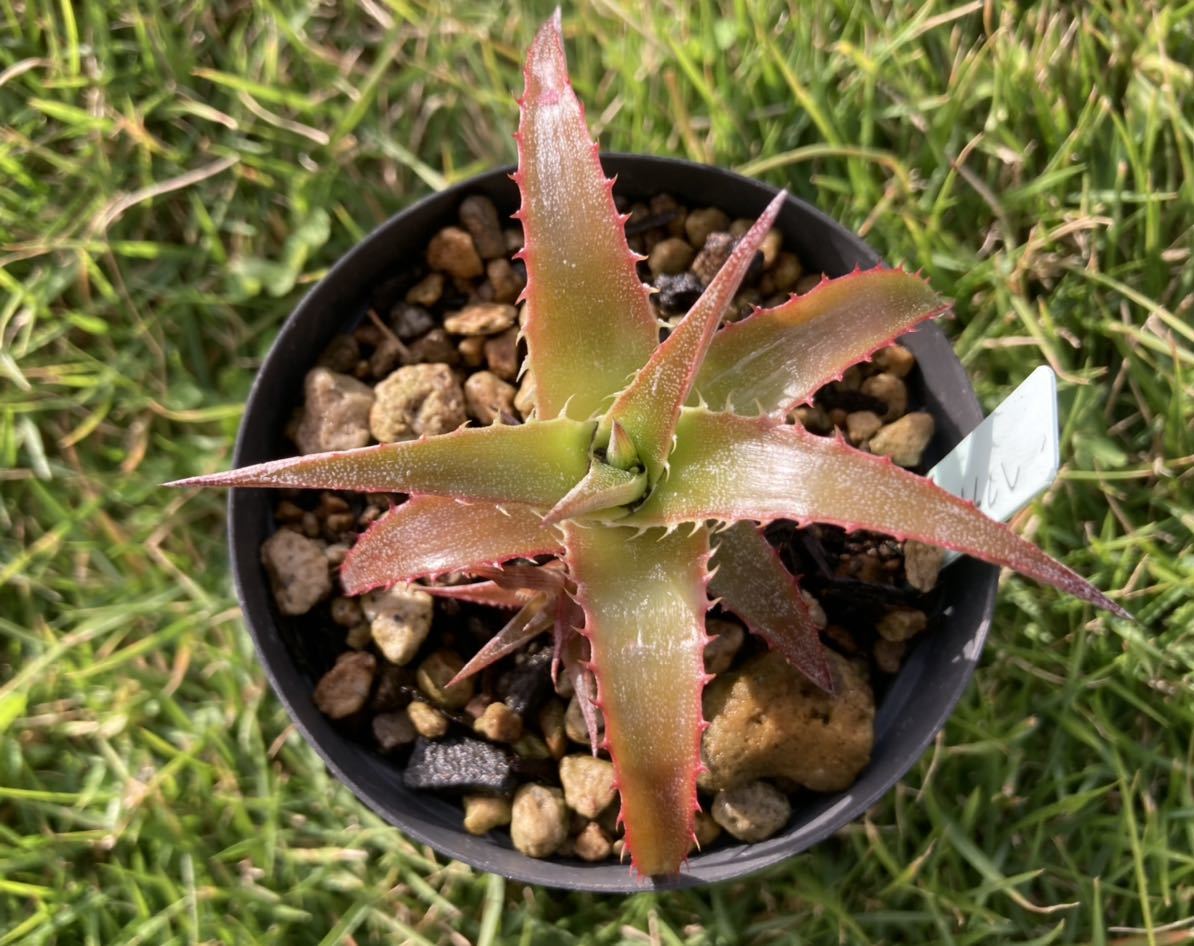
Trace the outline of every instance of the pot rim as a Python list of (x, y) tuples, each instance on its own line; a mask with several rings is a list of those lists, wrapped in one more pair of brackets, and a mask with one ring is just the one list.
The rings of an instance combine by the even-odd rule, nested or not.
[[(970, 681), (992, 620), (998, 569), (969, 559), (951, 566), (952, 600), (972, 618), (967, 634), (949, 632), (948, 678), (905, 673), (915, 660), (928, 664), (924, 640), (913, 650), (876, 708), (876, 741), (870, 764), (846, 792), (818, 797), (805, 820), (790, 823), (784, 833), (756, 844), (738, 843), (693, 856), (677, 877), (644, 880), (631, 874), (628, 864), (534, 860), (488, 838), (469, 835), (460, 827), (434, 823), (426, 811), (395, 807), (376, 765), (392, 766), (374, 750), (350, 740), (313, 708), (311, 686), (279, 632), (277, 617), (258, 556), (263, 524), (261, 490), (232, 489), (228, 501), (230, 563), (245, 622), (272, 687), (300, 733), (328, 767), (366, 806), (410, 837), (477, 868), (526, 883), (603, 893), (626, 893), (687, 887), (748, 876), (804, 851), (863, 814), (907, 773), (944, 725)], [(421, 246), (468, 194), (501, 187), (514, 167), (508, 166), (477, 175), (401, 209), (345, 253), (295, 307), (279, 331), (250, 388), (232, 460), (235, 467), (269, 458), (266, 438), (278, 435), (261, 421), (263, 401), (277, 400), (278, 374), (292, 373), (296, 361), (305, 373), (321, 348), (312, 348), (317, 326), (328, 321), (327, 312), (368, 292), (360, 271), (375, 266), (383, 247), (403, 237), (410, 223), (421, 221), (414, 246)], [(762, 208), (780, 189), (727, 170), (673, 158), (602, 152), (603, 167), (624, 181), (646, 176), (668, 181), (707, 178), (707, 203), (720, 205), (729, 191), (740, 207)], [(941, 330), (928, 323), (901, 340), (932, 365), (939, 386), (949, 389), (949, 398), (934, 400), (933, 415), (953, 428), (948, 440), (957, 440), (980, 422), (983, 416), (966, 374)], [(869, 266), (880, 258), (862, 239), (813, 206), (790, 195), (780, 219), (800, 217), (802, 225), (826, 231), (806, 237)], [(932, 695), (931, 711), (914, 725), (882, 707)], [(883, 759), (882, 774), (874, 771), (882, 742), (902, 741), (898, 758)], [(945, 647), (946, 627), (938, 627), (929, 643)], [(691, 204), (682, 187), (673, 188)], [(401, 796), (410, 790), (389, 786)]]

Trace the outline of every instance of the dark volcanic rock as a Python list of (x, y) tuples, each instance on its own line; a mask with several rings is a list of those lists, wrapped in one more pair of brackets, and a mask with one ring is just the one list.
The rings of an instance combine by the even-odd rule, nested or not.
[(658, 300), (663, 313), (670, 315), (686, 313), (697, 300), (703, 291), (704, 287), (699, 278), (691, 272), (684, 272), (674, 276), (662, 275), (658, 277), (657, 284), (659, 291)]
[(497, 690), (499, 699), (520, 717), (527, 718), (528, 714), (537, 710), (550, 691), (550, 675), (551, 651), (542, 650), (532, 654), (518, 654), (515, 658), (515, 666), (500, 677)]
[(516, 786), (512, 755), (500, 747), (478, 739), (457, 737), (433, 741), (422, 738), (417, 740), (403, 777), (404, 784), (411, 789), (449, 791), (486, 791), (492, 793), (509, 794)]

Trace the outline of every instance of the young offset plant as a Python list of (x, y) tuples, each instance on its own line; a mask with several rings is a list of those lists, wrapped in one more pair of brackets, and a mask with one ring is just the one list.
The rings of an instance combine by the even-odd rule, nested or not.
[(782, 192), (769, 204), (692, 308), (663, 341), (617, 210), (567, 73), (558, 13), (540, 30), (527, 56), (518, 143), (519, 219), (525, 232), (527, 364), (534, 381), (535, 415), (523, 425), (470, 428), (418, 440), (277, 461), (172, 485), (313, 488), (406, 493), (409, 497), (363, 533), (342, 566), (341, 581), (348, 594), (459, 571), (482, 579), (472, 584), (428, 587), (433, 593), (516, 610), (515, 615), (461, 673), (467, 676), (549, 629), (554, 633), (556, 662), (572, 675), (597, 750), (594, 706), (604, 713), (605, 741), (616, 771), (627, 848), (637, 871), (649, 875), (676, 873), (693, 844), (701, 736), (706, 612), (717, 599), (823, 690), (835, 688), (817, 631), (796, 584), (760, 531), (776, 518), (870, 530), (952, 549), (1016, 570), (1125, 617), (1125, 612), (1082, 578), (960, 499), (886, 460), (851, 448), (842, 438), (816, 437), (786, 418), (826, 383), (891, 340), (947, 308), (922, 279), (896, 269), (855, 272), (733, 324), (719, 323), (786, 198)]

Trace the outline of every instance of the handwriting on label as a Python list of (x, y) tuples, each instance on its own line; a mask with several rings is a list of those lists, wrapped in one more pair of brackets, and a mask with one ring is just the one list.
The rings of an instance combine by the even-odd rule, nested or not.
[(929, 478), (945, 489), (972, 502), (993, 518), (1006, 521), (1052, 483), (1059, 466), (1056, 378), (1047, 366), (1037, 369), (974, 430), (928, 473)]

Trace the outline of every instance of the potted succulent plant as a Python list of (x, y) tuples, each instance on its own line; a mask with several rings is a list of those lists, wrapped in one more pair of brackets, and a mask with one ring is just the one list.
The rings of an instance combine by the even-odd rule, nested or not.
[[(808, 805), (781, 836), (763, 843), (691, 856), (701, 744), (706, 612), (715, 597), (819, 689), (833, 693), (845, 665), (823, 649), (813, 613), (760, 527), (775, 520), (828, 523), (911, 538), (1022, 572), (1123, 616), (1124, 611), (1064, 566), (932, 483), (836, 438), (816, 437), (788, 417), (826, 382), (946, 308), (921, 278), (881, 266), (862, 242), (804, 204), (733, 175), (676, 162), (618, 157), (601, 162), (568, 81), (558, 14), (542, 28), (528, 54), (515, 175), (522, 206), (513, 214), (524, 230), (526, 369), (533, 379), (534, 414), (523, 424), (500, 423), (367, 447), (278, 459), (286, 410), (277, 393), (294, 390), (314, 358), (401, 258), (448, 218), (465, 194), (484, 194), (508, 209), (512, 190), (498, 172), (429, 199), (392, 219), (340, 262), (286, 323), (255, 384), (237, 445), (237, 470), (173, 484), (373, 491), (407, 496), (360, 537), (343, 562), (339, 580), (350, 595), (411, 581), (441, 596), (510, 608), (514, 615), (446, 685), (475, 673), (541, 633), (553, 633), (555, 658), (579, 699), (596, 756), (599, 707), (616, 778), (627, 855), (638, 874), (668, 885), (722, 879), (759, 869), (818, 840), (860, 813), (907, 770), (945, 719), (969, 677), (989, 624), (995, 570), (972, 560), (956, 566), (944, 592), (951, 620), (901, 671), (879, 709), (872, 762), (851, 791)], [(307, 738), (364, 801), (410, 833), (450, 855), (518, 879), (599, 890), (634, 889), (639, 882), (620, 866), (536, 862), (503, 845), (463, 833), (458, 812), (403, 785), (399, 768), (338, 731), (311, 703), (313, 684), (334, 660), (337, 646), (278, 620), (257, 552), (274, 527), (262, 491), (237, 489), (229, 499), (234, 565), (245, 613), (272, 681)], [(663, 341), (611, 193), (610, 169), (638, 197), (668, 191), (758, 215), (683, 318), (670, 325)], [(727, 307), (771, 229), (778, 227), (819, 271), (841, 275), (781, 304), (722, 327)], [(921, 358), (925, 402), (938, 416), (939, 449), (979, 420), (977, 405), (941, 333), (921, 329), (906, 343)], [(477, 581), (438, 585), (445, 572)]]

